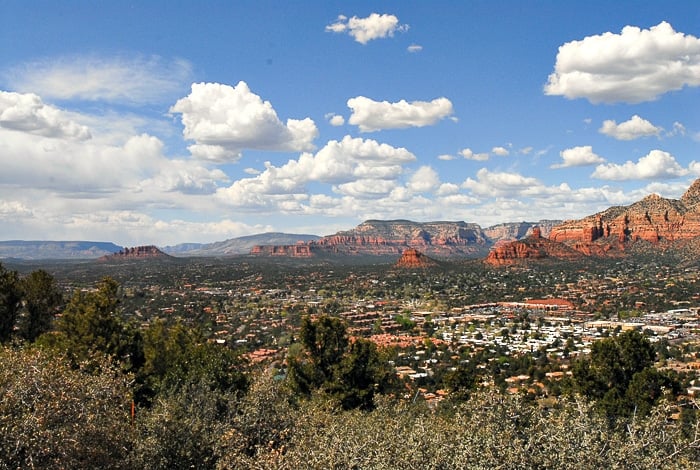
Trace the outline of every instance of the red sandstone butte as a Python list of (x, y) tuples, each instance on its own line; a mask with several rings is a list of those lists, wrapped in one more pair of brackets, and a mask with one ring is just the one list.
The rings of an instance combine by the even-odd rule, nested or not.
[(412, 248), (409, 248), (404, 250), (399, 260), (396, 262), (395, 267), (400, 268), (423, 268), (435, 266), (437, 263), (417, 250)]

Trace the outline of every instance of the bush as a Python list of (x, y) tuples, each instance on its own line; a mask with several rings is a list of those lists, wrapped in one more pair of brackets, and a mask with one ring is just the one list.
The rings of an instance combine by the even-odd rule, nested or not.
[(88, 374), (70, 367), (67, 361), (33, 349), (14, 349), (6, 347), (0, 350), (0, 463), (5, 468), (73, 468), (128, 468), (128, 458), (134, 435), (130, 422), (131, 394), (127, 377), (104, 360), (98, 373)]

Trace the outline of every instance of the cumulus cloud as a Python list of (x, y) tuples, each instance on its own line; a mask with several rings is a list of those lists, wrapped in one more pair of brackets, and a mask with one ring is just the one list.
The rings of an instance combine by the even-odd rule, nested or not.
[(393, 190), (397, 187), (397, 182), (392, 180), (377, 179), (367, 178), (337, 185), (334, 189), (337, 193), (359, 199), (376, 199), (387, 196)]
[(469, 148), (465, 148), (458, 153), (466, 159), (477, 161), (485, 161), (489, 159), (489, 153), (475, 153)]
[(25, 92), (34, 92), (46, 98), (65, 100), (73, 99), (140, 104), (157, 102), (180, 92), (189, 80), (192, 72), (189, 62), (182, 60), (167, 61), (159, 57), (128, 57), (66, 56), (62, 57), (30, 62), (12, 68), (4, 74), (5, 81), (15, 90)]
[(605, 161), (604, 159), (592, 151), (592, 146), (578, 146), (572, 148), (566, 149), (560, 152), (563, 161), (560, 163), (551, 165), (551, 168), (562, 168), (582, 166), (592, 165), (602, 163)]
[(481, 168), (476, 175), (476, 179), (468, 178), (462, 183), (462, 188), (470, 190), (474, 194), (488, 197), (500, 195), (514, 195), (523, 193), (524, 191), (532, 188), (541, 187), (542, 185), (536, 178), (528, 177), (515, 173), (503, 172), (492, 172), (485, 168)]
[(364, 45), (372, 40), (389, 37), (393, 37), (395, 32), (404, 32), (408, 30), (410, 26), (400, 24), (398, 19), (395, 15), (373, 13), (365, 18), (359, 18), (356, 16), (349, 18), (343, 15), (338, 16), (336, 22), (325, 27), (326, 32), (343, 33), (347, 33), (354, 38), (355, 41)]
[(411, 177), (407, 185), (410, 190), (416, 193), (422, 193), (431, 191), (439, 186), (440, 180), (438, 173), (434, 169), (429, 166), (421, 166)]
[(192, 83), (191, 92), (188, 96), (177, 101), (170, 111), (181, 114), (184, 138), (196, 142), (188, 148), (195, 158), (217, 162), (236, 161), (244, 149), (252, 149), (276, 151), (308, 151), (314, 148), (313, 141), (318, 135), (318, 129), (310, 117), (302, 120), (288, 119), (285, 125), (281, 122), (269, 101), (264, 101), (257, 95), (253, 93), (245, 82), (241, 81), (234, 87), (216, 83)]
[(0, 220), (5, 220), (10, 221), (17, 217), (31, 217), (33, 213), (31, 209), (23, 203), (19, 201), (12, 201), (0, 200)]
[(672, 155), (664, 151), (658, 150), (653, 150), (648, 154), (641, 158), (636, 162), (628, 161), (621, 165), (611, 163), (598, 165), (591, 176), (598, 179), (620, 181), (629, 180), (652, 179), (670, 179), (680, 177), (688, 174), (688, 170), (681, 167)]
[(456, 159), (457, 158), (453, 155), (449, 154), (442, 154), (437, 156), (437, 159), (443, 161), (451, 161)]
[(140, 186), (145, 188), (153, 184), (159, 191), (172, 192), (179, 192), (185, 194), (211, 194), (217, 190), (219, 183), (228, 182), (229, 178), (224, 172), (218, 169), (209, 169), (198, 165), (194, 162), (187, 160), (168, 160), (162, 162), (158, 171), (152, 178), (141, 181)]
[(416, 53), (422, 51), (423, 47), (423, 46), (415, 44), (412, 44), (407, 47), (407, 51), (410, 53)]
[(498, 146), (492, 148), (492, 152), (494, 155), (501, 156), (508, 156), (510, 152), (509, 151), (509, 150), (504, 147), (500, 146)]
[[(160, 139), (147, 134), (121, 136), (122, 126), (115, 120), (111, 121), (118, 130), (115, 135), (102, 135), (99, 125), (94, 136), (83, 126), (66, 117), (65, 112), (44, 104), (37, 95), (0, 92), (0, 160), (3, 170), (0, 174), (0, 188), (13, 186), (51, 192), (51, 198), (101, 198), (111, 194), (120, 194), (120, 202), (126, 203), (126, 199), (139, 194), (154, 201), (161, 199), (156, 193), (171, 192), (203, 194), (213, 192), (219, 182), (227, 182), (228, 178), (219, 170), (207, 169), (194, 160), (171, 160), (163, 155), (164, 145)], [(90, 120), (84, 116), (69, 114), (79, 120)]]
[(396, 185), (396, 180), (403, 174), (403, 166), (416, 160), (416, 156), (404, 148), (397, 148), (369, 139), (353, 138), (346, 135), (341, 141), (331, 140), (315, 154), (302, 153), (297, 160), (291, 160), (279, 167), (266, 162), (266, 170), (253, 178), (245, 178), (235, 181), (229, 188), (219, 188), (218, 193), (219, 197), (228, 204), (243, 207), (269, 207), (278, 205), (278, 200), (266, 196), (273, 195), (306, 195), (306, 185), (310, 183), (322, 183), (334, 185), (337, 192), (361, 198), (363, 193), (372, 198), (381, 193), (385, 193)]
[(326, 116), (329, 122), (332, 126), (337, 127), (341, 126), (345, 124), (345, 119), (342, 115), (332, 114), (332, 113)]
[(686, 135), (686, 129), (684, 125), (682, 123), (678, 122), (674, 122), (672, 130), (666, 133), (667, 138), (668, 137), (672, 137), (677, 135), (684, 136)]
[(570, 99), (585, 98), (594, 103), (608, 103), (619, 102), (636, 103), (652, 100), (665, 93), (687, 86), (700, 86), (700, 39), (675, 31), (669, 23), (663, 22), (648, 29), (625, 25), (620, 34), (607, 33), (586, 37), (582, 40), (569, 42), (559, 47), (554, 70), (544, 88), (545, 94), (565, 96)]
[(75, 210), (69, 217), (61, 216), (42, 211), (32, 218), (26, 218), (22, 220), (21, 232), (16, 232), (16, 237), (35, 238), (40, 239), (50, 232), (58, 239), (89, 239), (110, 240), (120, 244), (130, 246), (147, 243), (157, 243), (161, 245), (181, 243), (185, 240), (191, 241), (210, 242), (246, 235), (272, 231), (273, 227), (267, 224), (251, 224), (228, 219), (199, 222), (187, 221), (179, 219), (165, 220), (137, 210), (95, 210), (85, 211)]
[(459, 185), (452, 183), (442, 183), (438, 188), (435, 193), (439, 196), (447, 196), (454, 195), (459, 193)]
[(615, 120), (605, 120), (599, 132), (619, 140), (632, 140), (643, 137), (659, 135), (663, 129), (654, 125), (647, 120), (637, 115), (634, 115), (627, 121), (617, 124)]
[(28, 133), (46, 137), (61, 138), (76, 140), (86, 140), (92, 137), (87, 126), (81, 125), (70, 119), (66, 113), (52, 106), (45, 104), (39, 96), (31, 93), (25, 94), (10, 92), (0, 91), (0, 127)]
[(379, 102), (363, 96), (358, 96), (347, 101), (347, 105), (352, 111), (349, 121), (350, 124), (359, 126), (360, 132), (371, 132), (386, 129), (393, 129), (413, 127), (421, 127), (432, 125), (454, 113), (451, 101), (444, 97), (435, 99), (429, 102), (425, 101), (418, 101), (408, 102), (404, 100), (393, 103), (385, 101)]

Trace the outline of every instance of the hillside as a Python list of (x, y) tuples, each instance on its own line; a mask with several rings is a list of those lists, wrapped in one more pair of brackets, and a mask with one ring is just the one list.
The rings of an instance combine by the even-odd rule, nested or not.
[(627, 206), (616, 206), (578, 220), (567, 221), (553, 228), (549, 236), (551, 240), (565, 243), (583, 252), (589, 250), (593, 243), (623, 248), (631, 242), (644, 241), (654, 244), (665, 243), (692, 239), (700, 236), (700, 179), (697, 179), (679, 200), (664, 198), (656, 194), (651, 194), (639, 201)]
[(575, 259), (571, 251), (587, 256), (600, 257), (614, 257), (668, 253), (684, 253), (686, 258), (700, 255), (699, 244), (693, 242), (700, 237), (700, 179), (697, 179), (680, 199), (668, 199), (655, 194), (651, 194), (636, 202), (627, 206), (614, 206), (598, 213), (575, 220), (569, 220), (551, 228), (547, 242), (540, 240), (531, 240), (526, 243), (516, 241), (492, 249), (486, 261), (493, 265), (511, 264), (520, 260), (549, 258), (562, 259)]
[(110, 242), (78, 241), (34, 241), (12, 240), (10, 241), (0, 241), (0, 259), (5, 258), (12, 258), (26, 260), (54, 259), (58, 260), (67, 259), (93, 259), (119, 251), (122, 247)]
[(145, 259), (161, 259), (172, 258), (163, 252), (155, 246), (151, 245), (147, 245), (121, 249), (117, 252), (100, 257), (98, 260), (103, 262), (108, 261), (138, 260)]
[(175, 256), (226, 256), (248, 254), (256, 246), (274, 246), (293, 245), (300, 241), (305, 242), (316, 240), (320, 238), (319, 236), (306, 234), (289, 234), (277, 232), (269, 232), (267, 233), (245, 236), (207, 244), (187, 243), (163, 247), (162, 250), (166, 253)]
[(367, 220), (352, 229), (325, 236), (311, 242), (274, 246), (254, 246), (250, 254), (261, 256), (279, 256), (302, 257), (343, 255), (355, 257), (364, 256), (378, 257), (399, 255), (408, 249), (415, 249), (428, 256), (438, 259), (463, 258), (478, 258), (486, 256), (490, 247), (496, 243), (519, 239), (532, 233), (533, 227), (541, 225), (548, 231), (557, 221), (505, 223), (483, 230), (478, 224), (461, 221), (444, 221), (420, 222), (398, 219), (396, 220)]
[(522, 240), (517, 240), (509, 243), (505, 243), (493, 248), (489, 253), (486, 259), (486, 263), (495, 266), (499, 266), (535, 260), (551, 259), (562, 260), (579, 260), (585, 257), (584, 254), (562, 243), (550, 240), (542, 236), (539, 229), (535, 228), (530, 236)]

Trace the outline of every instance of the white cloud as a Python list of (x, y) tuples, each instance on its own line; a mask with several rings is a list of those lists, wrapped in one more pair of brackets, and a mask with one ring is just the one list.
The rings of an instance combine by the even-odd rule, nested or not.
[(485, 161), (489, 159), (489, 153), (474, 153), (470, 148), (465, 148), (460, 151), (459, 154), (462, 155), (465, 159), (477, 161)]
[(423, 47), (423, 46), (415, 44), (412, 44), (407, 47), (407, 51), (410, 53), (416, 53), (422, 51)]
[[(4, 198), (2, 190), (15, 187), (22, 188), (26, 191), (44, 191), (33, 200), (88, 199), (105, 198), (104, 203), (128, 205), (142, 197), (148, 204), (173, 199), (163, 193), (197, 194), (212, 193), (220, 182), (227, 182), (228, 178), (222, 171), (208, 169), (191, 160), (170, 160), (163, 155), (164, 144), (159, 138), (143, 133), (139, 135), (129, 134), (126, 130), (133, 130), (131, 123), (124, 125), (115, 114), (108, 116), (112, 128), (117, 129), (112, 133), (105, 133), (100, 118), (66, 112), (45, 104), (37, 95), (8, 92), (0, 92), (0, 166), (4, 169), (0, 174), (0, 199)], [(91, 122), (97, 125), (94, 131), (78, 122)], [(108, 198), (116, 194), (120, 195), (109, 202)]]
[(509, 151), (509, 150), (504, 147), (500, 146), (496, 146), (498, 147), (493, 147), (491, 152), (495, 155), (500, 156), (508, 156), (510, 152)]
[(34, 94), (28, 94), (0, 91), (0, 127), (28, 133), (46, 137), (63, 138), (74, 140), (86, 140), (92, 137), (87, 126), (81, 125), (70, 119), (66, 113), (52, 106), (44, 104), (40, 97)]
[(288, 119), (286, 125), (281, 122), (269, 101), (264, 101), (257, 95), (251, 92), (247, 84), (241, 80), (235, 87), (216, 83), (192, 83), (191, 93), (177, 102), (169, 111), (181, 114), (185, 138), (196, 142), (189, 148), (194, 157), (216, 162), (237, 161), (243, 149), (252, 149), (276, 151), (308, 151), (314, 149), (313, 140), (319, 135), (314, 121), (308, 118), (302, 120)]
[(657, 137), (663, 129), (654, 125), (647, 120), (637, 115), (634, 115), (627, 121), (617, 124), (615, 120), (605, 120), (599, 132), (619, 140), (633, 140), (638, 138), (656, 135)]
[(563, 161), (560, 163), (551, 165), (551, 168), (562, 168), (582, 166), (604, 163), (604, 159), (592, 151), (592, 146), (578, 146), (572, 148), (566, 149), (560, 152)]
[(159, 57), (130, 57), (66, 56), (58, 58), (29, 62), (13, 68), (4, 74), (5, 81), (16, 91), (37, 93), (46, 98), (63, 100), (76, 99), (92, 101), (102, 101), (138, 104), (157, 102), (170, 97), (181, 91), (191, 77), (191, 66), (187, 61), (179, 60), (167, 61)]
[(594, 103), (603, 102), (607, 103), (618, 102), (636, 103), (652, 100), (667, 92), (680, 89), (684, 86), (700, 86), (700, 39), (676, 31), (665, 21), (647, 30), (632, 26), (625, 26), (619, 34), (607, 33), (587, 37), (582, 40), (569, 42), (559, 47), (554, 70), (544, 88), (546, 95), (561, 95), (570, 99), (585, 98)]
[(393, 129), (413, 127), (420, 127), (432, 125), (454, 113), (451, 101), (444, 97), (435, 99), (429, 102), (419, 101), (408, 102), (404, 100), (394, 103), (390, 103), (386, 101), (378, 102), (363, 96), (358, 96), (347, 101), (347, 105), (352, 111), (349, 121), (350, 124), (359, 126), (360, 132), (371, 132), (386, 129)]
[(152, 178), (145, 180), (140, 183), (140, 187), (147, 187), (153, 184), (158, 190), (166, 192), (175, 191), (187, 194), (210, 194), (216, 191), (219, 183), (229, 181), (228, 176), (222, 171), (218, 169), (209, 169), (198, 165), (194, 162), (187, 160), (167, 160), (167, 162), (162, 162), (161, 168)]
[(436, 195), (441, 196), (447, 196), (454, 195), (459, 193), (459, 186), (453, 183), (442, 183), (436, 191)]
[(395, 189), (397, 185), (396, 181), (379, 179), (361, 179), (352, 182), (340, 184), (333, 188), (334, 190), (342, 195), (349, 196), (360, 199), (375, 199), (385, 197)]
[(598, 179), (620, 181), (629, 180), (652, 179), (667, 179), (679, 177), (688, 174), (688, 170), (682, 168), (671, 154), (660, 150), (652, 150), (648, 155), (641, 157), (637, 163), (629, 161), (621, 165), (610, 163), (597, 166), (595, 170), (591, 176)]
[(306, 194), (306, 185), (313, 182), (331, 184), (341, 193), (350, 193), (357, 198), (364, 191), (367, 197), (376, 197), (376, 194), (385, 192), (396, 185), (396, 180), (403, 174), (403, 165), (415, 161), (416, 157), (406, 149), (393, 147), (387, 144), (382, 144), (370, 139), (353, 138), (346, 136), (340, 141), (331, 140), (315, 154), (304, 153), (296, 160), (290, 160), (279, 168), (267, 162), (265, 171), (253, 178), (246, 178), (235, 181), (230, 187), (218, 189), (218, 194), (221, 200), (228, 204), (241, 207), (269, 207), (277, 205), (280, 201), (266, 197), (270, 195), (293, 195)]
[(447, 161), (451, 161), (456, 159), (457, 158), (453, 155), (447, 154), (440, 154), (442, 155), (438, 155), (437, 158), (438, 160)]
[(431, 191), (440, 185), (440, 179), (438, 174), (434, 169), (429, 166), (421, 166), (411, 177), (407, 185), (410, 190), (416, 193), (422, 193)]
[(31, 217), (33, 213), (31, 209), (26, 205), (20, 201), (0, 200), (0, 220), (11, 221), (19, 217)]
[(518, 152), (523, 155), (527, 155), (531, 153), (533, 151), (533, 147), (531, 146), (526, 146), (528, 147), (521, 148)]
[(538, 187), (542, 187), (542, 185), (536, 178), (526, 177), (516, 173), (500, 172), (492, 172), (485, 168), (481, 168), (476, 175), (476, 180), (468, 177), (462, 184), (462, 188), (470, 190), (474, 194), (481, 196), (489, 197), (503, 195), (514, 195), (521, 194), (526, 190)]
[(356, 16), (349, 18), (343, 15), (338, 16), (336, 22), (325, 27), (326, 32), (342, 33), (346, 32), (358, 42), (364, 45), (372, 40), (389, 37), (393, 37), (395, 32), (404, 32), (408, 30), (409, 26), (400, 24), (398, 19), (395, 15), (371, 13), (367, 18), (359, 18)]
[[(42, 212), (31, 218), (22, 219), (19, 232), (7, 234), (16, 238), (33, 239), (46, 239), (46, 233), (50, 233), (54, 239), (83, 240), (102, 240), (130, 246), (154, 243), (161, 246), (181, 243), (185, 241), (212, 242), (245, 235), (272, 231), (273, 227), (267, 224), (250, 224), (226, 219), (214, 221), (195, 222), (178, 219), (164, 220), (139, 211), (125, 210), (102, 210), (84, 211), (76, 210), (69, 216), (58, 216), (49, 212)], [(0, 211), (0, 221), (3, 216)]]
[(345, 124), (345, 119), (342, 115), (332, 114), (327, 117), (327, 118), (332, 126), (337, 127), (341, 126)]
[(678, 122), (674, 122), (672, 130), (666, 133), (667, 138), (668, 137), (672, 137), (677, 135), (684, 136), (685, 136), (687, 131), (685, 127), (682, 123)]

